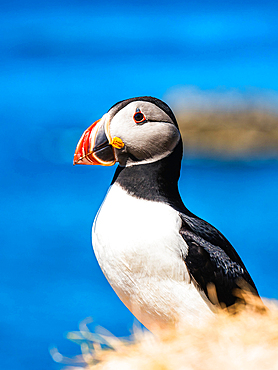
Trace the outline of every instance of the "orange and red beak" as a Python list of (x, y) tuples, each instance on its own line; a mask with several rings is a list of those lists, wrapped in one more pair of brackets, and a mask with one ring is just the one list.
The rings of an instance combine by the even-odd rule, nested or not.
[(124, 145), (121, 139), (117, 138), (111, 138), (109, 130), (110, 123), (106, 114), (101, 119), (95, 122), (86, 130), (85, 130), (78, 143), (74, 155), (74, 159), (73, 164), (83, 164), (111, 166), (116, 162), (115, 152), (115, 148), (121, 149)]

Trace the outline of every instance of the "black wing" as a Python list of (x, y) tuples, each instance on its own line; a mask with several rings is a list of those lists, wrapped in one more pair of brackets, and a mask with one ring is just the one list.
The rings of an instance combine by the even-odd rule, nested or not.
[(199, 288), (204, 291), (209, 300), (212, 301), (207, 288), (212, 285), (215, 287), (218, 301), (224, 304), (229, 307), (237, 301), (237, 297), (233, 294), (235, 290), (239, 288), (243, 283), (247, 283), (253, 294), (258, 295), (255, 285), (241, 259), (235, 250), (226, 238), (214, 227), (205, 221), (193, 215), (179, 214), (182, 219), (182, 226), (180, 233), (188, 247), (187, 253), (184, 253), (184, 260), (190, 275)]

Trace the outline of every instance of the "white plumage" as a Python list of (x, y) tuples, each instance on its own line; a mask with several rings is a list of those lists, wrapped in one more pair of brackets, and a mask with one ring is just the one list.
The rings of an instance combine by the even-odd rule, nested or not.
[(191, 280), (181, 255), (181, 251), (187, 252), (185, 243), (179, 232), (181, 225), (181, 220), (177, 212), (167, 204), (139, 199), (130, 195), (118, 185), (114, 184), (110, 189), (94, 221), (92, 237), (94, 251), (103, 272), (116, 293), (133, 314), (150, 330), (155, 330), (154, 326), (162, 328), (166, 325), (185, 322), (195, 324), (211, 314), (206, 298), (199, 293)]

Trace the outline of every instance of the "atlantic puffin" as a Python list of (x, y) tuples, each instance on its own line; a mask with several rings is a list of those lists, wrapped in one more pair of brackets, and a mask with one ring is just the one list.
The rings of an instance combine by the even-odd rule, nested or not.
[(183, 147), (181, 136), (175, 116), (167, 104), (154, 97), (144, 96), (124, 100), (113, 105), (103, 117), (91, 125), (83, 134), (78, 143), (74, 156), (74, 164), (81, 164), (110, 166), (119, 163), (107, 194), (95, 218), (92, 230), (92, 244), (98, 262), (105, 276), (121, 300), (141, 323), (152, 331), (170, 326), (196, 324), (213, 315), (217, 307), (231, 307), (238, 299), (235, 290), (247, 285), (254, 295), (258, 297), (258, 292), (253, 281), (241, 259), (229, 241), (214, 227), (188, 210), (182, 200), (178, 189)]

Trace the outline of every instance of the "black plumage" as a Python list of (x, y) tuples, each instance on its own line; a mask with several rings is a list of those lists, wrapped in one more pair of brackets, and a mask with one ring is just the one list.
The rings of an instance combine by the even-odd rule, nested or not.
[[(184, 259), (188, 270), (193, 280), (198, 287), (203, 290), (208, 298), (212, 300), (208, 287), (215, 287), (218, 302), (227, 306), (233, 305), (239, 298), (236, 294), (236, 290), (244, 286), (246, 289), (250, 290), (253, 294), (258, 295), (255, 285), (241, 259), (235, 250), (229, 242), (220, 232), (207, 222), (197, 217), (191, 217), (181, 214), (182, 222), (182, 226), (180, 233), (188, 247), (188, 252)], [(212, 303), (217, 304), (214, 300)]]

